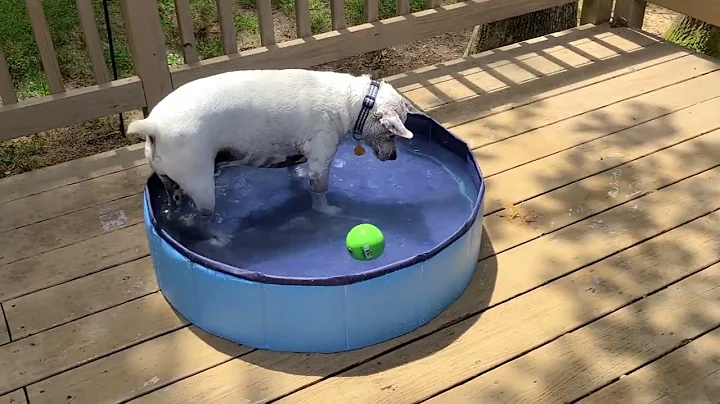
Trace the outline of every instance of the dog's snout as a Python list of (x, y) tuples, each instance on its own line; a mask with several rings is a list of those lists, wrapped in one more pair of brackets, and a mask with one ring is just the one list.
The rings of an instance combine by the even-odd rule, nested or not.
[(389, 158), (389, 160), (396, 160), (397, 158), (397, 154), (395, 150), (393, 150)]

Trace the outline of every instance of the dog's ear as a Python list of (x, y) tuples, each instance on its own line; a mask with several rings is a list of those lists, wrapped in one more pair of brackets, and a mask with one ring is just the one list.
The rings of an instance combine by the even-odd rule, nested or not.
[(413, 133), (406, 128), (400, 119), (396, 112), (388, 109), (378, 109), (378, 115), (379, 121), (383, 127), (389, 131), (393, 134), (406, 139), (413, 139)]

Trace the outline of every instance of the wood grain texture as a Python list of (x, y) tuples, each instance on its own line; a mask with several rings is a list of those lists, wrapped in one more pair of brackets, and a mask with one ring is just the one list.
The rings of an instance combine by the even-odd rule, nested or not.
[[(523, 129), (519, 132), (506, 126), (500, 127), (494, 124), (503, 120), (488, 119), (485, 130), (492, 135), (501, 132), (497, 137), (506, 137), (502, 141), (489, 144), (474, 151), (476, 156), (482, 163), (483, 174), (486, 178), (578, 145), (593, 141), (630, 127), (643, 124), (680, 110), (711, 99), (720, 96), (720, 89), (711, 84), (720, 82), (720, 70), (674, 84), (674, 80), (669, 80), (668, 86), (647, 92), (645, 87), (640, 95), (598, 108), (596, 103), (587, 104), (581, 98), (582, 90), (557, 97), (572, 103), (585, 104), (587, 111), (548, 125), (544, 119), (533, 114), (543, 114), (546, 110), (545, 105), (534, 108), (528, 120), (536, 122), (522, 123)], [(476, 142), (482, 142), (479, 137), (463, 138), (468, 143), (474, 138)], [(505, 115), (504, 119), (507, 125), (511, 116)], [(554, 101), (549, 100), (547, 104), (557, 106)], [(641, 87), (642, 79), (634, 83)], [(614, 85), (614, 81), (608, 81), (607, 85)], [(533, 147), (524, 147), (530, 143)], [(574, 106), (567, 109), (573, 110)]]
[(396, 0), (396, 15), (399, 16), (407, 14), (411, 13), (410, 12), (410, 1), (408, 0)]
[(364, 0), (364, 9), (365, 13), (366, 21), (370, 23), (373, 22), (378, 21), (379, 17), (379, 13), (378, 0)]
[(104, 204), (95, 206), (0, 234), (0, 264), (5, 265), (24, 258), (28, 258), (49, 251), (86, 240), (142, 222), (142, 207), (143, 201), (141, 195), (135, 195)]
[[(482, 248), (480, 254), (481, 260), (524, 243), (541, 237), (558, 229), (577, 222), (615, 206), (638, 198), (718, 165), (720, 152), (720, 131), (716, 131), (668, 148), (579, 181), (526, 201), (519, 207), (507, 207), (501, 211), (484, 217), (484, 227), (492, 241), (492, 248)], [(683, 158), (678, 156), (692, 156), (692, 158)], [(630, 208), (636, 206), (631, 203)]]
[(632, 28), (642, 28), (647, 4), (645, 0), (616, 0), (613, 20), (619, 23)]
[[(720, 265), (716, 264), (653, 295), (645, 298), (583, 327), (504, 365), (432, 399), (427, 403), (474, 402), (513, 403), (531, 401), (572, 402), (651, 360), (720, 325)], [(678, 381), (660, 378), (669, 384), (678, 385)], [(684, 379), (691, 383), (692, 377), (692, 373), (685, 375)], [(636, 400), (625, 401), (612, 400), (603, 402), (640, 402)]]
[(41, 0), (25, 0), (25, 4), (36, 42), (38, 47), (43, 69), (45, 73), (51, 92), (55, 94), (63, 93), (65, 89), (55, 49)]
[[(638, 35), (635, 31), (624, 28), (613, 28), (606, 25), (600, 26), (588, 24), (561, 31), (541, 37), (532, 39), (460, 58), (403, 72), (384, 78), (384, 80), (392, 84), (399, 91), (421, 88), (429, 83), (445, 81), (453, 79), (453, 74), (460, 76), (481, 70), (485, 67), (511, 63), (517, 59), (522, 60), (539, 56), (536, 52), (552, 53), (570, 46), (574, 46), (594, 40), (599, 40), (616, 35), (635, 37), (646, 37), (646, 35)], [(658, 43), (657, 39), (651, 43)]]
[(549, 76), (566, 74), (573, 69), (587, 69), (589, 66), (607, 64), (620, 55), (620, 50), (627, 53), (645, 52), (645, 47), (658, 44), (654, 40), (639, 36), (626, 35), (621, 31), (620, 36), (610, 32), (598, 32), (594, 40), (587, 38), (592, 32), (579, 31), (583, 35), (574, 41), (570, 38), (561, 37), (548, 40), (549, 43), (537, 42), (488, 54), (480, 58), (468, 57), (467, 60), (450, 63), (440, 71), (422, 71), (417, 74), (408, 74), (405, 81), (389, 79), (404, 96), (423, 109), (428, 110), (471, 98), (496, 96), (517, 86), (527, 86), (540, 79)]
[(143, 152), (145, 143), (139, 143), (117, 149), (39, 169), (24, 173), (0, 179), (0, 204), (5, 203), (83, 181), (132, 168), (146, 163)]
[(133, 68), (142, 81), (146, 106), (149, 111), (174, 88), (169, 71), (166, 53), (165, 40), (159, 14), (157, 0), (121, 0), (120, 4), (127, 37), (127, 41), (133, 58)]
[(311, 25), (309, 4), (309, 0), (295, 0), (295, 12), (296, 34), (298, 38), (303, 38), (311, 35)]
[(720, 126), (713, 114), (720, 106), (720, 98), (716, 98), (645, 123), (552, 155), (491, 177), (486, 180), (485, 211), (489, 213), (502, 209), (509, 203), (520, 203), (550, 190), (555, 189), (589, 176), (682, 142), (690, 138), (715, 130)]
[(236, 54), (238, 52), (237, 41), (237, 32), (234, 20), (234, 5), (232, 0), (216, 0), (216, 3), (218, 15), (218, 20), (220, 27), (223, 53), (226, 55)]
[[(400, 403), (415, 402), (426, 399), (476, 375), (508, 361), (518, 355), (542, 345), (593, 320), (610, 313), (640, 297), (664, 287), (668, 284), (716, 262), (719, 252), (718, 235), (710, 230), (719, 223), (720, 214), (714, 213), (613, 256), (512, 300), (479, 316), (475, 316), (336, 376), (306, 388), (278, 402), (285, 403), (314, 402), (353, 402)], [(685, 251), (695, 251), (694, 247), (684, 243), (687, 237), (698, 238), (702, 248), (708, 252), (697, 261), (686, 264)], [(550, 263), (539, 254), (525, 255), (522, 267), (507, 267), (498, 261), (499, 275), (509, 268), (535, 275), (536, 265), (531, 272), (526, 270), (527, 262)], [(567, 241), (575, 247), (569, 254), (578, 254), (577, 245), (596, 246), (598, 242)], [(567, 304), (568, 296), (572, 296), (573, 304)], [(561, 259), (554, 263), (561, 266), (565, 260)], [(606, 234), (602, 239), (612, 243)], [(669, 249), (668, 245), (683, 246)], [(655, 270), (660, 265), (666, 270)], [(518, 277), (518, 272), (510, 276)]]
[(111, 81), (111, 77), (106, 63), (96, 19), (92, 0), (76, 0), (76, 4), (84, 36), (86, 48), (90, 59), (97, 85)]
[(345, 0), (330, 0), (331, 16), (331, 25), (333, 30), (338, 30), (346, 28), (345, 7)]
[(151, 172), (150, 168), (146, 164), (137, 167), (81, 182), (6, 203), (0, 205), (0, 233), (37, 222), (54, 218), (62, 215), (105, 203), (128, 196), (141, 193)]
[(24, 391), (20, 389), (13, 392), (0, 396), (0, 404), (27, 404)]
[(676, 402), (700, 404), (715, 404), (720, 394), (720, 329), (716, 329), (679, 348), (666, 356), (656, 360), (625, 376), (597, 392), (579, 401), (582, 404), (621, 402), (644, 403), (667, 403)]
[(174, 0), (176, 16), (180, 33), (181, 44), (185, 63), (193, 63), (199, 60), (196, 37), (195, 37), (191, 11), (189, 0)]
[(5, 105), (16, 103), (17, 99), (12, 79), (4, 52), (0, 44), (0, 101)]
[(149, 254), (147, 239), (143, 222), (125, 228), (55, 249), (5, 265), (0, 269), (0, 301), (5, 301), (47, 288), (118, 265), (144, 257)]
[(476, 97), (472, 96), (459, 101), (441, 105), (437, 108), (429, 108), (425, 110), (447, 127), (452, 128), (466, 124), (489, 116), (550, 99), (557, 96), (582, 88), (600, 83), (640, 70), (659, 65), (688, 56), (687, 52), (683, 50), (678, 50), (676, 46), (665, 44), (657, 44), (623, 57), (604, 63), (597, 63), (562, 74), (553, 74), (542, 80), (528, 82), (524, 85), (511, 85), (500, 88), (500, 92), (492, 92), (487, 96)]
[[(4, 316), (0, 315), (0, 346), (6, 344), (10, 342), (10, 337), (9, 332), (7, 328), (6, 323)], [(2, 308), (4, 311), (4, 306)], [(0, 305), (2, 305), (1, 302)]]
[(580, 20), (580, 24), (601, 24), (609, 22), (611, 19), (613, 8), (613, 0), (583, 0)]
[(660, 6), (677, 12), (706, 22), (716, 26), (720, 26), (720, 0), (652, 0), (651, 3), (656, 4)]
[[(175, 314), (161, 294), (156, 293), (151, 295), (80, 319), (0, 347), (0, 364), (3, 369), (13, 369), (15, 372), (0, 372), (0, 394), (8, 392), (73, 368), (185, 326), (187, 322)], [(65, 400), (66, 394), (61, 397)]]
[(251, 349), (208, 334), (195, 327), (191, 326), (157, 338), (78, 368), (29, 386), (27, 391), (31, 402), (43, 404), (54, 403), (66, 403), (66, 396), (71, 396), (79, 402), (120, 402), (153, 391), (173, 382), (249, 352)]
[[(142, 82), (134, 76), (129, 78), (121, 79), (100, 85), (95, 85), (72, 90), (51, 96), (38, 97), (8, 105), (0, 106), (0, 141), (8, 140), (22, 136), (31, 135), (42, 131), (84, 122), (89, 120), (135, 109), (140, 108), (146, 105)], [(37, 119), (40, 115), (44, 119)]]
[(261, 44), (264, 46), (272, 45), (276, 43), (274, 26), (273, 11), (271, 0), (256, 0), (256, 8), (259, 25)]
[[(486, 260), (478, 269), (476, 277), (461, 298), (431, 323), (408, 335), (370, 347), (342, 354), (322, 355), (287, 354), (257, 351), (177, 383), (140, 399), (133, 403), (189, 403), (195, 400), (217, 403), (235, 403), (241, 398), (257, 401), (270, 400), (317, 382), (324, 375), (329, 375), (356, 365), (418, 337), (430, 334), (410, 347), (402, 348), (330, 380), (307, 388), (289, 398), (287, 402), (405, 402), (406, 384), (425, 383), (427, 378), (442, 377), (447, 372), (455, 374), (466, 369), (490, 368), (537, 342), (540, 337), (550, 339), (592, 319), (615, 310), (633, 299), (658, 289), (719, 259), (717, 249), (707, 247), (718, 241), (712, 229), (720, 223), (720, 214), (713, 214), (660, 236), (507, 302), (482, 314), (469, 319), (462, 325), (429, 334), (484, 307), (478, 307), (477, 296), (485, 295), (487, 270), (483, 265), (495, 265)], [(583, 263), (591, 263), (593, 254), (606, 255), (604, 251), (596, 251), (573, 262), (566, 262), (577, 251), (566, 246), (576, 245), (572, 239), (578, 230), (565, 230), (566, 236), (558, 235), (556, 246), (527, 244), (517, 248), (521, 261), (502, 262), (503, 253), (498, 256), (497, 268), (500, 275), (507, 269), (513, 272), (496, 280), (496, 289), (500, 287), (500, 296), (493, 295), (492, 305), (518, 294), (526, 288), (512, 289), (512, 278), (525, 277), (527, 261), (539, 262), (532, 272), (541, 271), (551, 279), (565, 269), (581, 267)], [(701, 242), (686, 246), (689, 250), (663, 248), (669, 244), (680, 243), (689, 235), (705, 234)], [(597, 233), (594, 242), (585, 244), (586, 238), (579, 239), (578, 244), (596, 246), (600, 238), (604, 248), (613, 249), (620, 246)], [(542, 251), (556, 254), (559, 261), (535, 260)], [(573, 296), (576, 305), (564, 304), (569, 294)], [(589, 229), (587, 221), (578, 224), (575, 229)], [(663, 265), (668, 271), (652, 271), (659, 265)], [(610, 223), (620, 223), (623, 218), (618, 216)], [(617, 213), (622, 216), (626, 209), (618, 208)], [(685, 261), (687, 252), (692, 262)], [(632, 267), (625, 263), (632, 259)], [(417, 396), (406, 398), (412, 402)], [(429, 372), (432, 367), (439, 372)], [(454, 367), (449, 371), (445, 365)]]
[[(529, 104), (460, 125), (451, 128), (454, 133), (466, 140), (471, 148), (476, 148), (510, 138), (516, 135), (566, 119), (578, 116), (587, 111), (597, 109), (639, 96), (665, 86), (677, 83), (711, 72), (720, 70), (720, 64), (696, 57), (689, 56), (672, 60), (598, 83), (587, 86), (575, 91), (569, 91), (536, 103)], [(645, 105), (635, 104), (634, 108), (645, 108)], [(680, 71), (683, 66), (689, 66), (685, 73)], [(717, 89), (714, 94), (720, 93)]]
[(8, 301), (4, 303), (7, 321), (15, 340), (61, 325), (147, 295), (156, 292), (158, 288), (150, 258), (146, 257), (135, 261), (102, 271), (65, 283)]
[(474, 0), (469, 2), (460, 2), (432, 10), (426, 10), (410, 14), (407, 18), (389, 19), (383, 24), (363, 24), (339, 35), (335, 32), (331, 32), (314, 35), (311, 40), (293, 40), (284, 42), (276, 48), (258, 48), (242, 52), (237, 56), (222, 56), (201, 61), (192, 66), (183, 65), (172, 69), (173, 82), (176, 87), (198, 78), (233, 70), (257, 68), (297, 68), (308, 67), (379, 49), (410, 42), (430, 36), (436, 35), (543, 9), (569, 2), (565, 0)]

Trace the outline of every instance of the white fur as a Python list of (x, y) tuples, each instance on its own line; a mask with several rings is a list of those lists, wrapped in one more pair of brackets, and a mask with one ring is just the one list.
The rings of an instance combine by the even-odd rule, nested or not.
[[(308, 160), (314, 208), (330, 213), (336, 213), (337, 209), (328, 205), (324, 197), (327, 190), (329, 170), (341, 137), (352, 130), (371, 80), (366, 76), (357, 77), (342, 73), (289, 69), (285, 70), (250, 70), (229, 72), (199, 79), (181, 86), (157, 104), (146, 119), (132, 122), (128, 128), (128, 133), (146, 136), (145, 156), (156, 174), (169, 176), (189, 195), (200, 210), (213, 211), (215, 203), (214, 182), (214, 159), (219, 150), (230, 149), (242, 156), (242, 163), (259, 166), (284, 160), (288, 156), (303, 154)], [(407, 101), (387, 83), (382, 83), (371, 115), (366, 122), (363, 133), (365, 143), (370, 145), (378, 158), (385, 160), (395, 153), (394, 142), (388, 140), (390, 134), (410, 139), (413, 134), (403, 126), (408, 110)]]

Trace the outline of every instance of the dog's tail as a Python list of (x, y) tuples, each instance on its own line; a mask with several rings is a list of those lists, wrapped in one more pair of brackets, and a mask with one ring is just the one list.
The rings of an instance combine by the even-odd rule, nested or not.
[(146, 119), (140, 119), (132, 122), (128, 125), (127, 132), (128, 135), (135, 135), (144, 138), (146, 142), (146, 155), (150, 160), (154, 160), (156, 141), (158, 133), (157, 128), (150, 122)]

